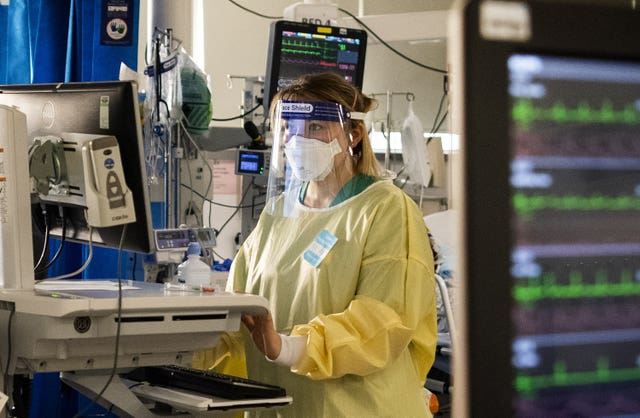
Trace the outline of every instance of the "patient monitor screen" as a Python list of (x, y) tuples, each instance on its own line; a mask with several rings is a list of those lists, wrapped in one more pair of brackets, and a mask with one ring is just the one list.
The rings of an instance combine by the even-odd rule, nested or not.
[(512, 241), (511, 253), (512, 313), (513, 334), (512, 347), (513, 388), (516, 394), (513, 406), (517, 416), (616, 416), (640, 411), (640, 212), (640, 64), (635, 63), (536, 55), (514, 54), (508, 58), (510, 109), (509, 139), (511, 152), (510, 174)]
[(305, 74), (324, 72), (335, 72), (341, 75), (346, 80), (358, 88), (362, 88), (367, 40), (367, 31), (357, 29), (323, 26), (306, 23), (280, 20), (272, 23), (270, 35), (265, 84), (265, 95), (264, 106), (268, 109), (270, 103), (277, 91), (288, 86), (299, 77)]

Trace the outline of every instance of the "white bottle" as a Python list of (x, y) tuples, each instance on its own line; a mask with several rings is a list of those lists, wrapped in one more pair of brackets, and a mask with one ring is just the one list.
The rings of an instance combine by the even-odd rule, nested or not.
[(178, 266), (178, 280), (192, 286), (210, 286), (210, 282), (211, 270), (210, 266), (201, 260), (200, 257), (201, 248), (199, 243), (190, 243), (187, 250), (187, 260), (182, 263)]

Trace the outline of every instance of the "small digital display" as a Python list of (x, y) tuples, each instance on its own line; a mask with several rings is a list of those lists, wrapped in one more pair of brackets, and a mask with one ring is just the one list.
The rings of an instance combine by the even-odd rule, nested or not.
[(159, 231), (158, 233), (158, 237), (159, 239), (168, 240), (173, 240), (182, 239), (186, 238), (185, 233), (188, 231), (176, 230), (169, 230), (165, 231)]
[(246, 161), (241, 161), (241, 165), (240, 169), (241, 171), (258, 172), (258, 163), (254, 161), (248, 161), (244, 160)]
[(320, 33), (306, 33), (298, 31), (283, 30), (281, 34), (280, 54), (280, 72), (277, 82), (277, 90), (289, 86), (295, 79), (304, 74), (331, 71), (339, 73), (349, 82), (353, 85), (358, 79), (358, 69), (361, 39), (342, 36), (325, 35)]
[(240, 171), (258, 172), (259, 168), (258, 161), (258, 156), (254, 155), (244, 155), (241, 160), (240, 163)]
[(157, 230), (155, 231), (156, 239), (156, 248), (159, 250), (186, 250), (189, 244), (195, 242), (199, 242), (203, 246), (209, 248), (215, 246), (215, 233), (213, 229), (209, 228), (199, 228), (197, 229), (177, 229)]
[(192, 231), (187, 229), (172, 229), (168, 230), (159, 230), (155, 231), (156, 237), (156, 248), (159, 250), (186, 248), (190, 242), (195, 242), (195, 237)]
[(264, 154), (260, 152), (243, 151), (239, 151), (238, 154), (236, 166), (236, 170), (237, 174), (244, 174), (261, 175), (265, 173)]

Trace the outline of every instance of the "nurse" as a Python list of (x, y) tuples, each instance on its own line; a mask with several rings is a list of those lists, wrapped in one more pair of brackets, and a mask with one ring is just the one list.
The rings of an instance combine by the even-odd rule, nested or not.
[(271, 162), (267, 204), (256, 227), (241, 247), (231, 267), (228, 289), (261, 295), (270, 302), (270, 315), (242, 317), (251, 340), (245, 345), (249, 378), (284, 387), (293, 398), (293, 405), (277, 410), (255, 410), (252, 414), (263, 416), (322, 417), (356, 417), (360, 416), (421, 417), (430, 415), (423, 394), (423, 384), (434, 359), (436, 340), (436, 305), (433, 258), (422, 214), (417, 205), (385, 176), (374, 155), (363, 120), (375, 103), (335, 73), (306, 75), (276, 95), (272, 104), (273, 151)]

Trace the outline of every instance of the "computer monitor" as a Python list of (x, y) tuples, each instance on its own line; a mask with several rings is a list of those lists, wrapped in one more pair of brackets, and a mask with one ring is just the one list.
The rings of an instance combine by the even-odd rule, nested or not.
[(452, 61), (453, 89), (458, 91), (453, 121), (461, 121), (463, 161), (463, 220), (461, 326), (463, 338), (455, 353), (454, 416), (565, 417), (638, 416), (640, 412), (640, 160), (640, 16), (628, 2), (472, 1), (458, 11), (453, 52), (460, 59)]
[(279, 20), (271, 24), (263, 104), (267, 115), (270, 103), (277, 91), (291, 84), (293, 80), (305, 74), (331, 71), (338, 73), (355, 86), (362, 88), (367, 40), (367, 34), (364, 30), (327, 26), (323, 26), (307, 23)]
[[(0, 86), (0, 104), (15, 106), (26, 115), (28, 140), (31, 144), (35, 138), (61, 138), (67, 163), (72, 160), (79, 161), (80, 142), (89, 137), (116, 139), (122, 163), (122, 168), (126, 184), (131, 193), (135, 210), (135, 222), (127, 224), (126, 236), (121, 249), (148, 254), (154, 250), (152, 227), (141, 128), (141, 121), (136, 83), (119, 82), (94, 82), (47, 84), (15, 85)], [(63, 207), (67, 224), (65, 235), (67, 240), (85, 243), (89, 241), (89, 230), (84, 208), (74, 200), (79, 192), (77, 186), (69, 184), (69, 199), (43, 201), (50, 218), (50, 236), (62, 237), (62, 218), (57, 207)], [(92, 240), (95, 245), (112, 248), (119, 248), (123, 230), (123, 225), (93, 228)], [(52, 168), (57, 173), (64, 170), (59, 167), (65, 161), (56, 159)], [(37, 222), (41, 222), (39, 205), (33, 214)]]

